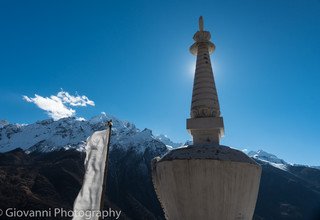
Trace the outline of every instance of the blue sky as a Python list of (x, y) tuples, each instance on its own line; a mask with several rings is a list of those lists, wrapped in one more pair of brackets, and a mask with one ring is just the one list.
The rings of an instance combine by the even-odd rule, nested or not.
[(141, 128), (150, 128), (157, 134), (163, 133), (177, 141), (184, 141), (191, 138), (185, 129), (185, 121), (189, 116), (192, 89), (194, 57), (189, 53), (188, 48), (193, 42), (192, 37), (197, 29), (197, 22), (200, 15), (204, 16), (205, 28), (211, 32), (212, 40), (216, 45), (216, 52), (211, 56), (220, 100), (220, 104), (225, 123), (225, 136), (221, 143), (237, 148), (253, 150), (264, 149), (290, 162), (316, 165), (320, 164), (320, 0), (272, 0), (258, 1), (254, 0), (232, 1), (90, 1), (32, 1), (5, 0), (0, 2), (0, 118), (15, 123), (29, 123), (50, 117), (35, 105), (22, 99), (23, 94), (31, 98), (36, 94), (45, 97), (57, 94), (62, 89), (72, 94), (84, 95), (95, 102), (95, 106), (73, 107), (76, 111), (76, 116), (89, 118), (103, 111), (123, 119), (131, 121)]

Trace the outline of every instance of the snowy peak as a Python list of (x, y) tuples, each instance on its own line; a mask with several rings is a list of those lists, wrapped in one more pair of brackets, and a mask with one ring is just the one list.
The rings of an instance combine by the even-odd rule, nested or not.
[(184, 144), (180, 143), (177, 143), (173, 142), (170, 138), (166, 137), (168, 136), (166, 135), (161, 134), (161, 135), (156, 136), (156, 140), (157, 139), (166, 145), (167, 145), (167, 147), (171, 148), (175, 148), (180, 147)]
[(9, 124), (9, 122), (5, 120), (0, 120), (0, 128), (2, 128), (7, 125)]
[(23, 125), (10, 124), (0, 129), (0, 152), (5, 152), (19, 147), (22, 149), (31, 151), (35, 150), (44, 151), (49, 151), (59, 149), (65, 147), (74, 147), (78, 146), (83, 143), (86, 139), (92, 132), (92, 130), (88, 123), (76, 120), (76, 118), (64, 118), (57, 121), (50, 119), (39, 121), (35, 123), (27, 125)]
[(269, 153), (262, 150), (257, 150), (259, 151), (250, 151), (248, 154), (248, 156), (252, 157), (252, 158), (267, 162), (275, 163), (276, 164), (282, 164), (287, 165), (288, 163), (274, 155)]
[(98, 115), (91, 118), (89, 121), (91, 124), (104, 123), (105, 123), (113, 118), (111, 117), (113, 116), (109, 116), (104, 112), (100, 112), (102, 113)]
[(108, 115), (104, 112), (102, 112), (102, 113), (96, 116), (91, 118), (88, 122), (92, 125), (94, 126), (96, 125), (105, 126), (105, 127), (107, 126), (106, 123), (111, 120), (112, 120), (113, 124), (113, 130), (117, 131), (126, 130), (138, 130), (135, 126), (135, 125), (127, 121), (121, 120), (113, 116), (109, 115)]
[(260, 161), (271, 165), (282, 170), (287, 171), (288, 169), (289, 164), (282, 159), (281, 159), (274, 155), (266, 152), (262, 150), (257, 150), (259, 151), (250, 151), (247, 155), (255, 159)]

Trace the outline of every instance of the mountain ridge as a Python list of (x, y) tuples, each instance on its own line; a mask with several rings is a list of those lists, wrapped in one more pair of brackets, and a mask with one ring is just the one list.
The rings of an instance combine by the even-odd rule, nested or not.
[[(133, 142), (137, 143), (144, 140), (157, 140), (165, 144), (169, 150), (178, 147), (184, 147), (193, 142), (187, 141), (186, 144), (173, 142), (166, 134), (154, 135), (150, 129), (146, 128), (142, 130), (138, 129), (135, 124), (115, 117), (102, 112), (102, 113), (87, 120), (81, 119), (74, 117), (65, 118), (55, 121), (52, 119), (45, 119), (29, 124), (12, 124), (5, 120), (0, 120), (0, 152), (6, 152), (18, 148), (24, 149), (28, 152), (38, 151), (47, 152), (58, 150), (62, 148), (67, 149), (75, 149), (80, 151), (84, 151), (86, 140), (93, 132), (105, 129), (107, 120), (113, 120), (112, 141), (124, 147), (133, 143)], [(275, 155), (260, 149), (260, 150), (247, 152), (247, 155), (262, 162), (268, 163), (280, 169), (286, 170), (289, 163), (284, 160), (279, 158)], [(295, 166), (303, 166), (320, 169), (320, 166), (293, 164), (289, 164)], [(137, 151), (141, 150), (143, 152), (144, 149), (136, 149)]]
[[(107, 121), (111, 120), (113, 121), (112, 134), (112, 141), (119, 146), (126, 146), (146, 140), (153, 140), (161, 141), (165, 136), (163, 135), (155, 136), (150, 129), (146, 128), (142, 130), (138, 129), (134, 124), (127, 121), (120, 120), (103, 112), (99, 115), (93, 117), (89, 120), (80, 120), (74, 117), (65, 118), (55, 121), (51, 119), (42, 120), (31, 124), (26, 125), (5, 123), (0, 128), (0, 152), (6, 152), (18, 148), (31, 152), (35, 151), (48, 152), (61, 149), (74, 149), (83, 151), (85, 146), (86, 140), (93, 132), (105, 129)], [(175, 146), (180, 144), (172, 142), (169, 138), (166, 137), (165, 142)], [(145, 149), (135, 149), (139, 151), (139, 150), (143, 151)]]

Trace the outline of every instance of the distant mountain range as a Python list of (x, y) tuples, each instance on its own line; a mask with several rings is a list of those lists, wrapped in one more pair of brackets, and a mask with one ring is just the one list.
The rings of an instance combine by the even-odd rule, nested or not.
[[(0, 152), (6, 152), (16, 148), (20, 148), (29, 152), (37, 151), (40, 152), (48, 152), (61, 149), (75, 149), (80, 151), (84, 151), (85, 141), (94, 131), (106, 129), (106, 123), (109, 119), (113, 121), (112, 144), (123, 147), (126, 149), (140, 142), (155, 140), (161, 141), (169, 146), (176, 147), (180, 144), (174, 143), (164, 135), (157, 136), (159, 137), (153, 135), (151, 130), (147, 129), (141, 130), (135, 127), (135, 125), (129, 122), (120, 120), (112, 116), (108, 116), (105, 112), (99, 115), (94, 117), (89, 120), (80, 120), (74, 117), (61, 119), (57, 121), (51, 119), (39, 121), (33, 124), (25, 125), (27, 124), (10, 124), (2, 119), (0, 129)], [(144, 146), (140, 146), (141, 148), (135, 149), (138, 151), (143, 151)]]
[[(150, 172), (150, 162), (152, 158), (163, 155), (173, 148), (181, 147), (182, 143), (174, 143), (167, 137), (163, 135), (155, 136), (150, 129), (140, 130), (133, 124), (103, 113), (89, 120), (81, 120), (74, 118), (66, 118), (56, 121), (50, 120), (44, 120), (28, 125), (11, 124), (4, 120), (0, 120), (0, 158), (0, 208), (15, 207), (22, 209), (45, 209), (49, 207), (63, 207), (71, 210), (73, 202), (81, 186), (84, 173), (83, 161), (85, 156), (84, 149), (86, 138), (95, 131), (105, 129), (107, 120), (112, 119), (114, 124), (111, 140), (111, 146), (106, 205), (123, 211), (122, 219), (164, 219), (162, 210), (154, 192)], [(293, 219), (320, 220), (320, 169), (301, 165), (292, 165), (279, 158), (262, 150), (254, 152), (252, 151), (247, 154), (257, 161), (263, 168), (259, 194), (254, 220)]]

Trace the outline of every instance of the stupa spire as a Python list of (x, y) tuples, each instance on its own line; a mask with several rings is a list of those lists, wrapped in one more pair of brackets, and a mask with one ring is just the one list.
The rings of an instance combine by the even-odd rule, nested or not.
[(215, 49), (215, 45), (210, 41), (211, 37), (210, 32), (204, 30), (204, 24), (203, 17), (201, 15), (199, 21), (199, 31), (197, 31), (193, 37), (195, 43), (190, 48), (190, 52), (197, 57), (193, 88), (191, 107), (190, 119), (187, 119), (187, 128), (193, 137), (194, 145), (204, 146), (205, 145), (219, 144), (220, 139), (224, 132), (223, 118), (221, 116), (219, 102), (214, 78), (210, 59), (210, 55)]
[(199, 21), (199, 31), (204, 31), (204, 23), (203, 18), (204, 17), (200, 16)]

